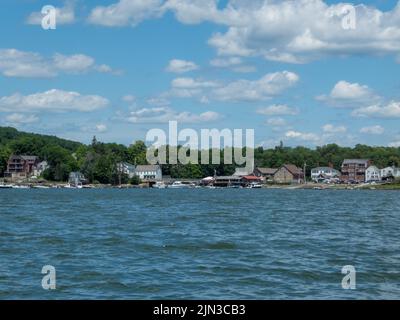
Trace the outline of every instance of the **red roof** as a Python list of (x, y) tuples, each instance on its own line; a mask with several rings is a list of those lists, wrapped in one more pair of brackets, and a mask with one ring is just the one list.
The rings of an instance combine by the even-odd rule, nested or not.
[(243, 178), (247, 180), (260, 181), (261, 179), (259, 177), (253, 176), (244, 176)]

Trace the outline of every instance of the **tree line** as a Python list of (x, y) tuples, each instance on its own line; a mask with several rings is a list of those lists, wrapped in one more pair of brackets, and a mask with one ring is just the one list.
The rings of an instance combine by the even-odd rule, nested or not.
[[(50, 181), (64, 181), (68, 180), (69, 173), (73, 171), (81, 171), (91, 183), (115, 184), (128, 182), (128, 177), (119, 172), (117, 164), (123, 162), (139, 165), (147, 164), (146, 157), (147, 148), (143, 141), (138, 141), (129, 146), (115, 143), (101, 143), (94, 137), (91, 144), (87, 145), (51, 136), (21, 132), (13, 128), (0, 128), (0, 175), (2, 176), (7, 167), (7, 161), (12, 154), (27, 155), (36, 155), (42, 160), (46, 160), (51, 167), (43, 173), (43, 178)], [(339, 170), (344, 159), (360, 158), (372, 160), (377, 167), (400, 166), (400, 148), (367, 146), (359, 144), (352, 148), (348, 147), (342, 147), (336, 144), (330, 144), (313, 149), (304, 147), (285, 147), (282, 143), (274, 148), (266, 149), (261, 147), (254, 149), (255, 163), (256, 167), (278, 168), (284, 164), (294, 164), (302, 168), (306, 162), (308, 175), (311, 168), (330, 165)], [(163, 174), (178, 179), (199, 179), (207, 176), (220, 175), (232, 175), (236, 169), (234, 164), (227, 165), (223, 164), (224, 150), (220, 150), (221, 165), (204, 165), (191, 163), (187, 164), (162, 165)]]

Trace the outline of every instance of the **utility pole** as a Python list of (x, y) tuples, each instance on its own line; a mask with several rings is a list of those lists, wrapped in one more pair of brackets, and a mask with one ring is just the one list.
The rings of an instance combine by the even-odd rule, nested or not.
[(305, 160), (304, 165), (303, 177), (304, 179), (304, 184), (307, 184), (306, 177), (306, 169), (307, 165)]

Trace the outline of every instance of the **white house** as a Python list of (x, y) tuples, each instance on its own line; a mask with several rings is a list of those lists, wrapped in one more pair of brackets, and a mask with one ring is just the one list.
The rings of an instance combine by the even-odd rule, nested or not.
[(383, 169), (381, 169), (381, 178), (385, 180), (394, 177), (395, 171), (396, 168), (394, 167), (387, 167)]
[(140, 179), (145, 181), (152, 180), (158, 181), (162, 180), (162, 171), (160, 166), (158, 165), (137, 165), (135, 169), (135, 175), (140, 177)]
[(135, 174), (135, 166), (126, 162), (122, 162), (117, 165), (118, 167), (119, 172), (120, 172), (127, 175), (131, 179)]
[(377, 182), (381, 181), (381, 170), (375, 166), (370, 166), (366, 169), (365, 176), (365, 182)]
[(320, 182), (326, 180), (337, 178), (339, 178), (341, 174), (340, 171), (330, 167), (318, 167), (311, 170), (311, 179), (316, 182)]

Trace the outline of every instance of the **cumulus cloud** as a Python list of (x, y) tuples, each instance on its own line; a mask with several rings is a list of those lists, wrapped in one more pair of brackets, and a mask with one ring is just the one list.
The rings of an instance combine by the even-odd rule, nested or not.
[(108, 130), (107, 125), (103, 124), (97, 124), (95, 127), (97, 132), (102, 133), (106, 132)]
[(356, 107), (361, 105), (359, 104), (371, 103), (371, 101), (377, 101), (380, 99), (368, 86), (357, 83), (351, 83), (342, 80), (337, 83), (331, 91), (329, 95), (322, 95), (317, 97), (317, 100), (323, 101), (333, 106), (338, 107)]
[[(68, 1), (64, 7), (56, 7), (56, 23), (60, 25), (71, 24), (75, 22), (75, 17), (74, 6), (72, 1)], [(28, 17), (26, 21), (28, 24), (35, 25), (41, 25), (41, 22), (44, 15), (40, 12), (32, 12)]]
[(343, 29), (343, 21), (348, 15), (348, 3), (328, 4), (321, 0), (288, 0), (282, 1), (274, 0), (256, 1), (249, 6), (247, 1), (236, 0), (230, 2), (226, 8), (220, 11), (218, 19), (211, 17), (214, 21), (228, 26), (228, 30), (224, 33), (220, 32), (213, 35), (209, 43), (216, 48), (220, 55), (261, 56), (268, 60), (279, 61), (287, 63), (304, 63), (327, 55), (398, 54), (400, 47), (400, 29), (399, 25), (400, 13), (400, 5), (396, 6), (393, 10), (384, 12), (370, 6), (358, 5), (354, 7), (356, 14), (356, 28), (348, 30)]
[(6, 122), (14, 125), (21, 124), (29, 124), (34, 123), (39, 121), (39, 118), (35, 115), (29, 115), (17, 113), (13, 113), (11, 114), (6, 116), (5, 118)]
[(320, 138), (317, 134), (311, 133), (307, 133), (296, 131), (291, 130), (291, 131), (286, 132), (285, 137), (291, 139), (295, 139), (303, 141), (314, 142), (316, 142), (320, 140)]
[(114, 72), (109, 66), (105, 65), (97, 66), (94, 58), (83, 54), (65, 55), (57, 53), (50, 58), (46, 58), (38, 53), (32, 52), (22, 51), (15, 49), (0, 49), (0, 73), (5, 76), (10, 77), (21, 77), (28, 78), (35, 77), (39, 78), (54, 77), (61, 73), (72, 74), (82, 73), (91, 71), (106, 72)]
[(260, 79), (254, 80), (249, 80), (241, 79), (225, 83), (214, 81), (200, 79), (186, 78), (178, 78), (173, 80), (171, 84), (172, 90), (168, 93), (171, 95), (184, 98), (197, 97), (204, 101), (212, 100), (237, 102), (242, 101), (260, 101), (269, 99), (280, 94), (287, 89), (293, 86), (298, 82), (299, 78), (297, 74), (286, 71), (267, 74)]
[(258, 109), (257, 112), (259, 114), (270, 116), (279, 115), (294, 115), (298, 114), (298, 110), (294, 108), (292, 108), (286, 105), (273, 105)]
[(127, 120), (132, 123), (164, 123), (170, 121), (177, 121), (183, 123), (195, 123), (215, 121), (219, 119), (220, 115), (217, 113), (212, 111), (208, 111), (200, 114), (196, 114), (186, 111), (182, 112), (178, 112), (170, 108), (166, 107), (158, 107), (154, 108), (144, 108), (136, 110), (131, 112)]
[(277, 118), (271, 118), (267, 120), (267, 124), (274, 127), (278, 127), (285, 126), (286, 124), (286, 120), (280, 117), (275, 117)]
[(144, 20), (161, 16), (165, 12), (162, 7), (163, 1), (161, 0), (122, 0), (108, 6), (96, 6), (91, 12), (88, 18), (89, 23), (110, 27), (131, 26), (135, 26)]
[(176, 59), (174, 59), (170, 61), (166, 69), (166, 71), (174, 73), (184, 73), (192, 71), (199, 69), (199, 68), (194, 62)]
[(286, 63), (303, 63), (329, 55), (379, 55), (392, 54), (397, 56), (400, 49), (400, 4), (388, 11), (382, 11), (374, 7), (362, 4), (352, 7), (355, 11), (355, 28), (345, 29), (342, 22), (349, 16), (349, 4), (343, 3), (330, 4), (322, 0), (259, 0), (255, 1), (231, 0), (222, 8), (218, 8), (218, 0), (121, 0), (108, 6), (100, 6), (93, 9), (88, 20), (92, 23), (107, 26), (135, 26), (143, 20), (162, 16), (165, 12), (172, 11), (175, 15), (177, 20), (185, 24), (197, 24), (203, 22), (211, 22), (226, 27), (226, 31), (216, 33), (209, 39), (209, 44), (214, 47), (219, 55), (236, 56), (258, 56), (273, 61), (278, 61)]
[(352, 115), (356, 117), (382, 118), (400, 118), (400, 102), (396, 101), (392, 101), (387, 104), (377, 104), (365, 107), (363, 107), (356, 109), (352, 112)]
[(382, 126), (378, 125), (374, 125), (376, 126), (364, 127), (360, 129), (360, 133), (376, 135), (380, 135), (384, 133), (385, 129)]
[(322, 127), (324, 133), (332, 134), (345, 133), (347, 132), (347, 128), (344, 126), (335, 126), (331, 124), (327, 124)]
[(106, 98), (96, 95), (83, 95), (77, 92), (53, 89), (48, 91), (27, 95), (23, 95), (19, 93), (16, 93), (10, 96), (6, 96), (0, 97), (0, 111), (5, 112), (33, 112), (44, 111), (48, 112), (71, 111), (90, 112), (107, 106), (109, 102)]
[(219, 58), (213, 59), (210, 61), (210, 65), (216, 68), (228, 68), (233, 71), (235, 72), (242, 73), (246, 73), (255, 72), (256, 68), (253, 66), (244, 64), (242, 58), (238, 57), (225, 57), (223, 58)]
[(281, 72), (270, 73), (257, 80), (237, 80), (214, 90), (213, 94), (217, 100), (224, 101), (257, 101), (266, 100), (281, 93), (287, 89), (293, 86), (298, 82), (299, 78), (298, 74), (286, 71)]

